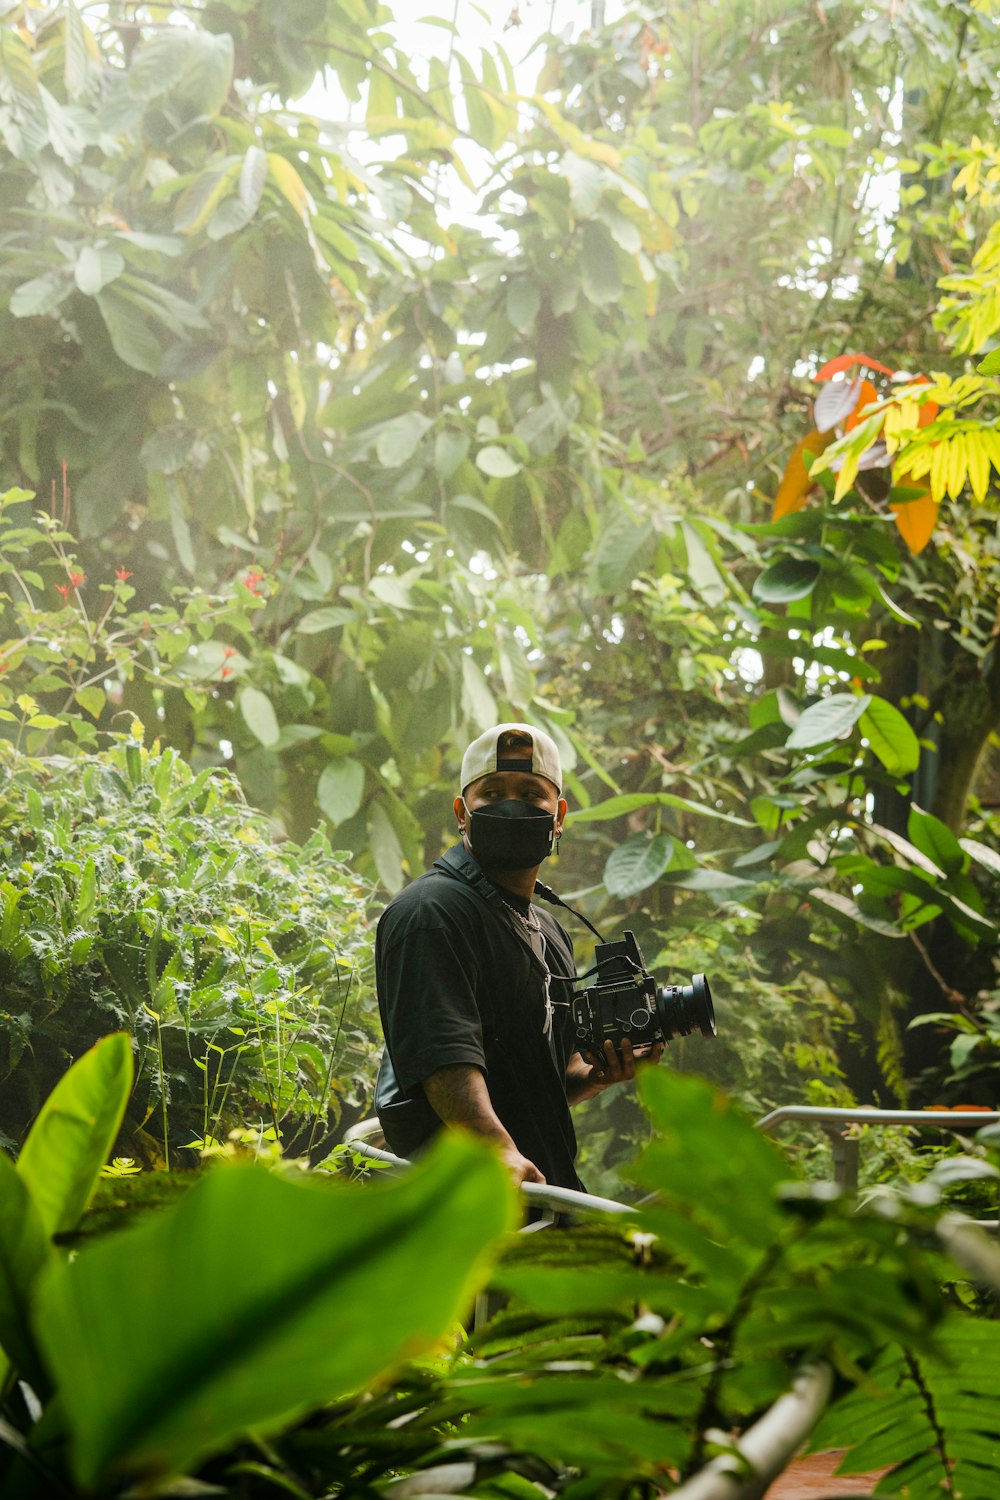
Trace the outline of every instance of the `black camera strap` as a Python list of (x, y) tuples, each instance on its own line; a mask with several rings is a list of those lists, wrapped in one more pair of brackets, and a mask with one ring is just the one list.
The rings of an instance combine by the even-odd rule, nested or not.
[(584, 914), (568, 904), (549, 887), (541, 882), (536, 880), (534, 888), (534, 894), (551, 904), (561, 907), (569, 912), (588, 927), (602, 944), (605, 940), (594, 925)]

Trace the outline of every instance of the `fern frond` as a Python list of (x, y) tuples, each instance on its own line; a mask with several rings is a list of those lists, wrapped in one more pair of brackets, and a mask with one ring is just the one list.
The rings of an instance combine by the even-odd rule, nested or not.
[(932, 1355), (892, 1346), (881, 1354), (870, 1373), (870, 1384), (852, 1392), (829, 1410), (813, 1436), (812, 1448), (849, 1447), (838, 1472), (861, 1473), (891, 1465), (891, 1469), (876, 1486), (876, 1495), (906, 1495), (907, 1500), (995, 1500), (1000, 1472), (1000, 1408), (996, 1394), (1000, 1387), (1000, 1324), (956, 1314), (938, 1330)]

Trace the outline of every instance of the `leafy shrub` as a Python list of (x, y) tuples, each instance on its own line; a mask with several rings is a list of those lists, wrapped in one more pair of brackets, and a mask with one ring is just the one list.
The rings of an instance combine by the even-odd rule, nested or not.
[(0, 900), (0, 1128), (8, 1146), (16, 1144), (68, 1063), (110, 1030), (125, 1029), (133, 1036), (138, 1076), (126, 1118), (124, 1151), (147, 1160), (170, 1157), (177, 1147), (219, 1138), (237, 1125), (261, 1123), (295, 1151), (317, 1148), (364, 1110), (379, 1051), (365, 910), (367, 891), (319, 831), (305, 845), (273, 844), (265, 818), (247, 807), (233, 777), (213, 768), (196, 775), (177, 754), (121, 735), (110, 749), (83, 757), (28, 759), (0, 744)]

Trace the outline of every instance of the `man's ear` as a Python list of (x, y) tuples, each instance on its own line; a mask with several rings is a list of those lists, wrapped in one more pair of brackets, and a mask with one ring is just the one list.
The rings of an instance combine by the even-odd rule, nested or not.
[(466, 807), (462, 796), (456, 796), (453, 806), (457, 824), (460, 832), (464, 833), (465, 827)]
[(564, 820), (568, 811), (568, 802), (561, 797), (558, 802), (555, 824), (555, 830), (557, 835), (561, 833)]

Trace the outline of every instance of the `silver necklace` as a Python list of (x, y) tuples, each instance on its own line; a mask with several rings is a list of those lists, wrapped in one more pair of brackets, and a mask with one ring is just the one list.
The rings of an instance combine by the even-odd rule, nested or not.
[(542, 1032), (552, 1049), (553, 1045), (553, 1003), (550, 991), (550, 972), (546, 958), (544, 932), (530, 903), (527, 915), (502, 896), (504, 906), (517, 920), (525, 934), (527, 943), (544, 969), (544, 1005), (545, 1011)]

